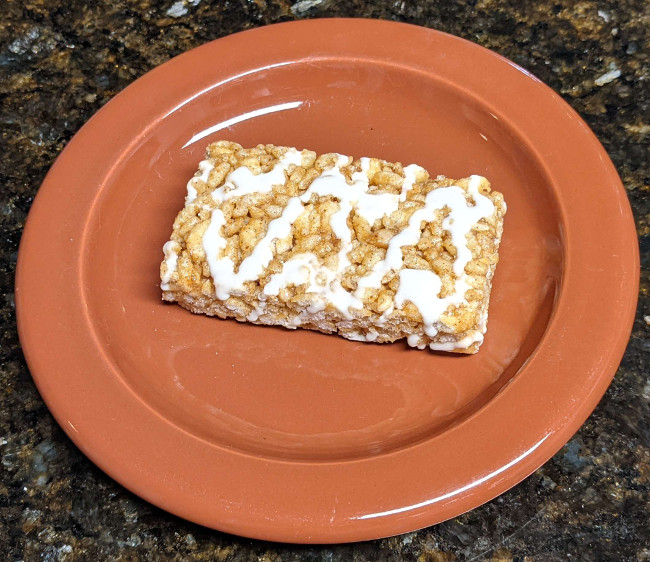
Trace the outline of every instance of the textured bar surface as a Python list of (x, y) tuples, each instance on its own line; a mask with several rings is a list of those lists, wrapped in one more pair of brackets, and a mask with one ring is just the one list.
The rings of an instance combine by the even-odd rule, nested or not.
[(457, 180), (440, 177), (432, 179), (423, 168), (369, 158), (354, 159), (334, 153), (318, 156), (312, 151), (269, 145), (246, 149), (235, 143), (223, 141), (210, 144), (195, 176), (188, 182), (186, 204), (175, 220), (170, 241), (165, 244), (161, 273), (163, 300), (174, 301), (193, 312), (261, 324), (312, 329), (361, 341), (390, 342), (404, 338), (414, 347), (475, 354), (486, 330), (491, 281), (496, 267), (506, 205), (501, 194), (490, 189), (489, 181), (479, 175)]

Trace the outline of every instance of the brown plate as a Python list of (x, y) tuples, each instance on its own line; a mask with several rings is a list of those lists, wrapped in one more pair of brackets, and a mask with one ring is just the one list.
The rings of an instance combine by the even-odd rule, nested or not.
[[(368, 539), (410, 531), (453, 517), (501, 494), (548, 460), (582, 424), (610, 383), (629, 337), (638, 287), (638, 251), (631, 213), (623, 187), (605, 152), (583, 121), (551, 90), (515, 64), (462, 39), (418, 27), (370, 20), (314, 20), (266, 27), (220, 39), (178, 57), (145, 75), (113, 99), (79, 131), (47, 175), (31, 210), (20, 249), (16, 293), (20, 337), (33, 377), (57, 421), (86, 455), (120, 483), (147, 500), (182, 517), (228, 532), (279, 541), (334, 542)], [(175, 214), (183, 206), (185, 186), (208, 142), (222, 137), (247, 145), (275, 143), (418, 164), (453, 178), (482, 173), (503, 193), (509, 206), (485, 343), (477, 356), (461, 357), (410, 349), (404, 344), (363, 344), (317, 333), (253, 326), (199, 316), (160, 301), (158, 269)]]

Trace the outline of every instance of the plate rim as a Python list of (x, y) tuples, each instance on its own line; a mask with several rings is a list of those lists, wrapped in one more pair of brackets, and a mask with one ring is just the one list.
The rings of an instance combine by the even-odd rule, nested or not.
[[(453, 490), (445, 509), (439, 509), (439, 502), (423, 501), (421, 506), (410, 506), (410, 511), (388, 510), (373, 517), (346, 518), (347, 530), (341, 521), (331, 521), (329, 527), (323, 526), (324, 519), (316, 517), (291, 530), (292, 514), (283, 514), (274, 525), (264, 524), (263, 511), (253, 515), (262, 519), (256, 524), (234, 513), (239, 507), (225, 503), (210, 514), (197, 516), (189, 506), (178, 506), (178, 493), (171, 500), (159, 489), (148, 489), (152, 480), (144, 480), (141, 466), (127, 472), (115, 466), (115, 458), (102, 452), (90, 433), (84, 433), (73, 424), (65, 404), (61, 404), (46, 373), (51, 370), (41, 348), (33, 343), (38, 332), (34, 319), (35, 304), (43, 299), (34, 295), (35, 287), (30, 286), (30, 277), (37, 268), (33, 247), (37, 244), (36, 234), (32, 235), (42, 210), (46, 194), (55, 190), (57, 177), (65, 172), (66, 162), (81, 143), (108, 115), (124, 110), (123, 106), (152, 83), (180, 66), (214, 51), (230, 51), (238, 45), (255, 40), (254, 35), (296, 34), (311, 27), (314, 36), (317, 28), (338, 32), (351, 26), (373, 34), (388, 31), (403, 35), (418, 36), (422, 41), (473, 52), (477, 57), (508, 65), (521, 74), (523, 80), (544, 92), (556, 107), (563, 108), (573, 125), (582, 129), (594, 152), (600, 159), (611, 189), (617, 192), (625, 231), (618, 234), (624, 239), (637, 241), (631, 210), (617, 172), (599, 141), (573, 109), (548, 87), (529, 73), (502, 56), (461, 38), (418, 26), (381, 20), (371, 20), (327, 18), (289, 22), (252, 29), (212, 41), (176, 57), (147, 73), (114, 97), (81, 128), (59, 156), (38, 191), (28, 217), (20, 244), (16, 275), (16, 311), (19, 335), (30, 371), (42, 396), (60, 425), (77, 446), (98, 466), (118, 482), (146, 500), (182, 517), (220, 530), (251, 537), (290, 542), (336, 542), (372, 539), (414, 530), (459, 514), (492, 499), (519, 482), (553, 456), (579, 428), (605, 392), (625, 351), (636, 308), (639, 278), (631, 273), (639, 270), (638, 243), (632, 244), (625, 276), (631, 285), (626, 297), (626, 311), (621, 314), (617, 340), (606, 357), (601, 357), (601, 372), (589, 376), (593, 385), (578, 409), (563, 420), (563, 425), (545, 436), (532, 448), (520, 447), (522, 453), (499, 467), (493, 481), (479, 479), (465, 490)], [(526, 368), (535, 363), (557, 322), (556, 313), (566, 292), (563, 286), (544, 335)], [(299, 463), (310, 466), (320, 474), (329, 465), (370, 462), (375, 459), (361, 459), (342, 463)], [(222, 457), (233, 455), (245, 458), (253, 465), (261, 461), (243, 453), (220, 449)], [(266, 457), (261, 464), (273, 464), (285, 470), (294, 463)], [(576, 268), (575, 258), (565, 251), (565, 272)], [(558, 197), (557, 202), (563, 217), (567, 217), (566, 201)], [(565, 246), (575, 234), (566, 232)], [(79, 274), (84, 260), (80, 255), (78, 271), (71, 274)], [(383, 456), (394, 458), (402, 453), (396, 451)], [(147, 134), (146, 126), (133, 143)], [(159, 120), (149, 121), (149, 127), (154, 127)], [(325, 482), (332, 477), (324, 474), (320, 476)], [(160, 115), (159, 108), (147, 107)], [(122, 153), (126, 153), (133, 145), (127, 145)], [(497, 399), (503, 402), (505, 391)], [(82, 384), (75, 392), (83, 392)], [(48, 313), (57, 313), (53, 307)]]

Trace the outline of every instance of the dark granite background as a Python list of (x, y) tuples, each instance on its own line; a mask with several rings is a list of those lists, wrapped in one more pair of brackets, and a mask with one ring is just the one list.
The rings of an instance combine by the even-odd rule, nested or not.
[[(115, 1), (0, 0), (0, 419), (0, 560), (176, 560), (263, 561), (416, 560), (427, 562), (462, 560), (650, 560), (650, 407), (650, 385), (647, 353), (650, 343), (650, 245), (649, 158), (650, 3), (643, 0), (520, 2), (514, 0), (432, 1), (241, 0)], [(635, 213), (642, 252), (642, 275), (639, 308), (630, 343), (615, 380), (597, 409), (580, 431), (552, 460), (514, 489), (478, 509), (441, 525), (403, 536), (359, 544), (322, 547), (279, 545), (244, 539), (205, 529), (168, 515), (127, 492), (92, 465), (63, 434), (41, 400), (22, 357), (15, 324), (13, 282), (19, 239), (29, 207), (44, 175), (66, 143), (94, 112), (136, 78), (167, 59), (212, 39), (255, 26), (294, 19), (326, 16), (363, 16), (409, 22), (453, 33), (496, 51), (530, 70), (562, 95), (587, 121), (608, 151), (621, 174)]]

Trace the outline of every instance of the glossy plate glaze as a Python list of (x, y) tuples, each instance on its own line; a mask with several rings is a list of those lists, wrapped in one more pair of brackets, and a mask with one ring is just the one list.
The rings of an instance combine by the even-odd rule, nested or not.
[[(102, 469), (136, 494), (177, 515), (223, 531), (277, 541), (334, 542), (362, 540), (405, 532), (440, 522), (488, 501), (523, 479), (553, 455), (581, 425), (607, 388), (627, 343), (639, 284), (636, 238), (626, 194), (607, 155), (583, 121), (547, 87), (518, 66), (474, 44), (434, 31), (396, 23), (358, 20), (314, 20), (267, 27), (220, 39), (176, 58), (142, 77), (103, 108), (71, 141), (46, 178), (30, 213), (20, 250), (16, 291), (20, 336), (32, 374), (51, 411), (72, 440)], [(183, 204), (186, 186), (208, 142), (224, 138), (246, 145), (274, 143), (424, 165), (431, 173), (459, 177), (482, 173), (504, 194), (509, 207), (494, 286), (487, 339), (477, 356), (461, 357), (410, 349), (404, 344), (363, 344), (321, 334), (247, 325), (194, 315), (160, 300), (158, 268), (174, 217)]]

